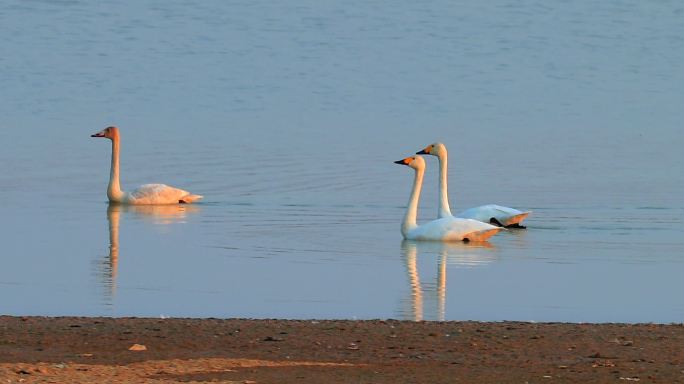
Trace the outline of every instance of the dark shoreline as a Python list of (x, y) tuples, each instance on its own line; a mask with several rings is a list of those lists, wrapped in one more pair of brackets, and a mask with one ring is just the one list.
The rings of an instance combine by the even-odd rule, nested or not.
[[(180, 382), (193, 381), (279, 383), (323, 382), (329, 383), (445, 383), (626, 382), (630, 381), (671, 383), (684, 381), (684, 324), (659, 324), (484, 322), (420, 322), (389, 320), (287, 320), (70, 317), (24, 317), (0, 316), (0, 378), (12, 382), (101, 382), (103, 376), (118, 382)], [(145, 345), (145, 351), (129, 351), (134, 344)]]

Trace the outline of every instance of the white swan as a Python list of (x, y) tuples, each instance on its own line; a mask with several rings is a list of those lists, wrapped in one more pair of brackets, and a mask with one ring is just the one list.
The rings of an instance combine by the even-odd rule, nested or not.
[(120, 187), (119, 174), (119, 163), (120, 137), (118, 127), (111, 126), (95, 134), (90, 137), (98, 137), (109, 138), (112, 142), (112, 153), (110, 177), (107, 193), (108, 198), (110, 202), (115, 203), (139, 205), (150, 204), (168, 204), (191, 203), (203, 197), (200, 195), (194, 195), (187, 191), (162, 184), (146, 184), (131, 192), (123, 192)]
[(421, 192), (425, 168), (425, 160), (420, 156), (413, 156), (395, 162), (395, 163), (409, 166), (415, 170), (415, 178), (407, 210), (401, 225), (401, 231), (404, 238), (408, 240), (456, 241), (484, 241), (498, 232), (501, 228), (482, 222), (470, 219), (450, 217), (446, 217), (435, 220), (419, 226), (416, 222), (419, 198)]
[[(521, 211), (516, 209), (493, 204), (489, 204), (471, 208), (459, 213), (455, 217), (472, 219), (493, 224), (498, 226), (524, 228), (526, 228), (520, 224), (532, 211)], [(439, 142), (427, 146), (426, 148), (416, 153), (437, 156), (439, 160), (440, 171), (439, 178), (439, 203), (438, 218), (453, 217), (451, 213), (448, 199), (447, 184), (448, 160), (448, 153), (445, 145)]]

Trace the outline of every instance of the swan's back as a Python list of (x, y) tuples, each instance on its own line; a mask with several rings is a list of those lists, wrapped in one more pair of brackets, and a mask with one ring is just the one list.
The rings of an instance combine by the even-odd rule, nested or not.
[(169, 186), (164, 184), (146, 184), (141, 186), (137, 189), (127, 194), (127, 202), (131, 204), (167, 204), (190, 203), (202, 198), (202, 195), (194, 195), (187, 191)]

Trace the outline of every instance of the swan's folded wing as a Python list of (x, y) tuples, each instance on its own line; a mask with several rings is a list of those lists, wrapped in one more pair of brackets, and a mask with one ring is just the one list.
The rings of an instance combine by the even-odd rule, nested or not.
[(457, 218), (453, 218), (449, 220), (445, 220), (448, 224), (444, 227), (450, 232), (456, 232), (462, 235), (466, 235), (472, 233), (494, 230), (500, 230), (501, 228), (492, 225), (481, 221), (470, 219)]
[[(500, 212), (501, 216), (501, 220), (499, 220), (502, 224), (506, 226), (518, 224), (524, 220), (532, 211), (521, 211), (517, 209), (498, 205), (490, 205), (495, 212)], [(500, 217), (492, 216), (498, 219)]]
[(513, 208), (493, 204), (489, 205), (493, 211), (497, 211), (502, 214), (514, 216), (523, 213), (522, 211)]
[(529, 211), (526, 212), (511, 208), (494, 204), (480, 206), (471, 208), (460, 213), (455, 217), (474, 219), (479, 221), (488, 222), (493, 218), (503, 225), (506, 226), (518, 223), (525, 219), (531, 212)]
[(514, 215), (522, 213), (522, 212), (515, 209), (492, 204), (470, 208), (457, 214), (456, 217), (473, 219), (481, 221), (488, 222), (491, 217), (495, 218), (499, 220), (504, 220)]

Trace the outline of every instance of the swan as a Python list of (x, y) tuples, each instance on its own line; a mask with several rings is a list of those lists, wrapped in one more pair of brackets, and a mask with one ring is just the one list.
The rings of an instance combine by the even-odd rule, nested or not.
[(464, 218), (446, 217), (437, 219), (422, 225), (417, 225), (416, 220), (419, 199), (421, 191), (425, 169), (425, 160), (420, 156), (413, 156), (394, 162), (397, 164), (406, 165), (415, 170), (415, 178), (406, 213), (402, 222), (401, 229), (401, 233), (406, 240), (458, 241), (484, 241), (498, 232), (501, 228), (475, 220)]
[[(516, 209), (494, 204), (489, 204), (471, 208), (459, 213), (455, 217), (472, 219), (493, 224), (499, 226), (515, 228), (526, 228), (520, 224), (532, 211), (521, 211)], [(439, 180), (439, 199), (438, 218), (453, 217), (449, 205), (447, 187), (447, 179), (448, 157), (446, 146), (442, 143), (437, 142), (416, 153), (437, 156), (439, 160), (440, 171)]]
[(103, 138), (109, 138), (112, 142), (112, 153), (110, 177), (107, 193), (108, 198), (111, 203), (115, 203), (137, 205), (162, 204), (168, 204), (191, 203), (204, 197), (200, 195), (194, 195), (187, 191), (162, 184), (146, 184), (131, 192), (123, 192), (120, 187), (119, 174), (119, 164), (120, 136), (118, 127), (110, 126), (99, 132), (92, 135), (90, 137)]

